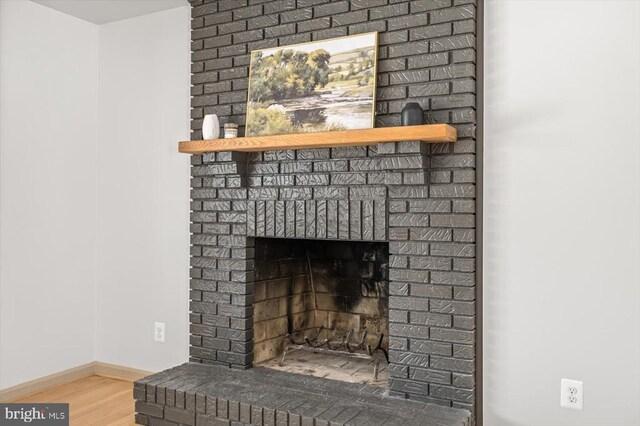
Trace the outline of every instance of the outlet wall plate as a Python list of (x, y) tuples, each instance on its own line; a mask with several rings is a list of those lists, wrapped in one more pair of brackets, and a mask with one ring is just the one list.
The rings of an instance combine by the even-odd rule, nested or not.
[(561, 398), (560, 405), (563, 407), (578, 410), (583, 410), (583, 383), (584, 382), (570, 379), (561, 379)]
[(154, 341), (164, 343), (165, 341), (165, 323), (163, 322), (154, 322)]

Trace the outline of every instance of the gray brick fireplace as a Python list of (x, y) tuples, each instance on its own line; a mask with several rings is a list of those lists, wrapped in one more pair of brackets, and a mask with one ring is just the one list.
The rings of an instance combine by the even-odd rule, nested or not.
[(474, 343), (474, 303), (473, 184), (428, 184), (428, 145), (417, 142), (400, 142), (361, 147), (255, 153), (219, 153), (193, 157), (192, 180), (192, 278), (191, 283), (192, 361), (223, 364), (239, 368), (251, 367), (253, 359), (253, 315), (256, 237), (357, 241), (389, 241), (389, 335), (391, 394), (459, 405), (473, 403)]
[[(250, 50), (373, 31), (379, 31), (379, 53), (376, 127), (399, 126), (399, 112), (408, 101), (421, 103), (430, 123), (451, 123), (458, 131), (457, 143), (428, 144), (414, 141), (382, 143), (364, 147), (308, 149), (281, 151), (211, 153), (191, 156), (191, 207), (190, 362), (238, 370), (222, 374), (246, 374), (249, 382), (262, 373), (273, 379), (278, 372), (259, 372), (255, 365), (267, 358), (280, 355), (285, 331), (317, 323), (318, 311), (329, 328), (344, 319), (353, 326), (374, 318), (389, 355), (387, 389), (378, 390), (400, 405), (400, 398), (473, 412), (476, 408), (476, 83), (476, 8), (474, 0), (416, 0), (412, 1), (242, 0), (210, 1), (192, 0), (192, 139), (199, 139), (203, 114), (216, 113), (225, 121), (238, 122), (243, 133)], [(169, 386), (158, 388), (161, 379), (137, 382), (138, 422), (165, 421), (194, 424), (196, 420), (261, 424), (278, 421), (277, 408), (272, 415), (260, 407), (260, 421), (251, 420), (251, 406), (242, 421), (243, 402), (216, 394), (213, 401), (225, 400), (223, 411), (207, 411), (206, 396), (173, 390), (171, 402), (167, 401)], [(347, 244), (378, 244), (378, 250), (387, 254), (371, 267), (380, 269), (373, 292), (362, 291), (365, 274), (354, 275), (352, 288), (342, 291), (337, 286), (321, 295), (332, 304), (321, 309), (317, 293), (312, 296), (307, 283), (317, 265), (307, 259), (309, 246), (321, 242), (344, 244), (338, 249), (324, 249), (323, 259), (352, 249)], [(264, 291), (278, 281), (285, 282), (284, 305), (289, 311), (263, 315), (267, 300), (278, 300)], [(283, 409), (285, 424), (304, 424), (304, 415)], [(178, 370), (168, 370), (162, 383), (180, 382)], [(352, 307), (368, 296), (370, 308), (357, 310)], [(287, 300), (294, 298), (301, 307), (293, 312)], [(280, 257), (264, 254), (281, 252), (283, 245), (290, 249)], [(366, 263), (360, 255), (346, 260)], [(215, 382), (215, 373), (200, 373)], [(214, 395), (214, 384), (207, 383), (207, 389)], [(344, 383), (344, 393), (353, 387)], [(283, 384), (293, 379), (282, 376)], [(277, 333), (277, 324), (286, 328)]]

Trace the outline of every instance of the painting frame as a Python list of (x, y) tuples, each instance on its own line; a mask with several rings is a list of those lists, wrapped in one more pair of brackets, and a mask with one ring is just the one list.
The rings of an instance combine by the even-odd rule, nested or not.
[[(293, 44), (252, 50), (249, 54), (250, 60), (248, 78), (247, 98), (245, 116), (245, 136), (259, 136), (339, 130), (370, 129), (375, 127), (378, 61), (379, 37), (378, 31), (369, 32)], [(367, 82), (364, 86), (359, 86), (370, 90), (370, 96), (363, 96), (358, 98), (366, 101), (369, 124), (353, 127), (341, 128), (332, 124), (327, 124), (325, 130), (304, 127), (309, 123), (295, 123), (290, 129), (282, 130), (282, 128), (263, 131), (255, 125), (255, 121), (252, 122), (252, 114), (256, 111), (263, 108), (252, 108), (252, 88), (256, 88), (256, 74), (254, 60), (262, 60), (264, 52), (271, 52), (265, 58), (273, 57), (277, 51), (281, 54), (287, 50), (293, 50), (295, 54), (300, 52), (294, 49), (302, 47), (309, 53), (311, 46), (316, 46), (316, 51), (322, 49), (332, 43), (342, 43), (350, 39), (371, 37), (371, 44), (363, 47), (340, 51), (334, 55), (347, 54), (359, 50), (372, 51), (371, 57), (365, 59), (372, 62), (371, 67), (357, 72), (366, 74)], [(274, 106), (282, 107), (279, 111), (289, 117), (296, 114), (297, 110), (287, 110), (275, 101), (291, 101), (297, 98), (285, 98), (283, 99), (274, 99), (272, 104), (265, 109), (270, 109)], [(318, 86), (314, 86), (312, 93), (316, 91)], [(321, 88), (327, 87), (326, 82)], [(336, 72), (332, 69), (330, 75)], [(360, 112), (360, 118), (365, 117)], [(334, 83), (331, 80), (328, 84)], [(349, 73), (353, 72), (349, 68)], [(276, 114), (272, 112), (268, 114)]]

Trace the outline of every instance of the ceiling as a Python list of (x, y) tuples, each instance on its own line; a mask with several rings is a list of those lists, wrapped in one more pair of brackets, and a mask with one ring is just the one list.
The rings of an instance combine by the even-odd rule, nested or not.
[(188, 0), (32, 0), (32, 1), (59, 11), (96, 24), (102, 24), (174, 8), (182, 6), (188, 5)]

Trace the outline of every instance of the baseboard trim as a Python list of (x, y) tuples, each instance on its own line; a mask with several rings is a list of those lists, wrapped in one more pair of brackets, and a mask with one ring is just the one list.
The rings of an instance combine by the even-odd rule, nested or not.
[(95, 362), (95, 367), (94, 374), (98, 376), (133, 382), (134, 381), (154, 373), (148, 371), (131, 368), (118, 365), (100, 362)]
[(85, 364), (59, 372), (19, 384), (0, 391), (0, 402), (8, 402), (29, 394), (37, 392), (53, 386), (93, 375), (95, 370), (95, 362)]
[(153, 373), (150, 372), (117, 365), (94, 361), (89, 363), (85, 364), (22, 383), (5, 389), (0, 391), (0, 403), (9, 402), (54, 386), (94, 375), (131, 382)]

